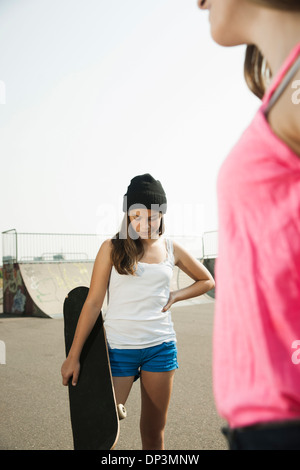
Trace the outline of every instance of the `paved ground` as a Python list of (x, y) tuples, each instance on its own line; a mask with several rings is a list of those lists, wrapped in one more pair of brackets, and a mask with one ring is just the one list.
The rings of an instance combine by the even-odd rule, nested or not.
[[(49, 450), (72, 449), (72, 438), (69, 418), (68, 397), (67, 389), (61, 385), (60, 367), (64, 359), (63, 319), (51, 319), (12, 317), (0, 316), (0, 340), (4, 341), (6, 346), (6, 365), (0, 365), (0, 450), (17, 449), (22, 450)], [(166, 450), (197, 450), (226, 449), (226, 443), (219, 429), (223, 424), (216, 412), (212, 394), (211, 365), (211, 342), (213, 318), (213, 303), (173, 306), (173, 317), (178, 338), (179, 362), (180, 367), (176, 374), (173, 394), (170, 407), (166, 432)], [(116, 450), (136, 450), (141, 448), (139, 433), (139, 416), (140, 402), (139, 385), (137, 381), (134, 385), (127, 404), (128, 418), (121, 422), (121, 433)]]

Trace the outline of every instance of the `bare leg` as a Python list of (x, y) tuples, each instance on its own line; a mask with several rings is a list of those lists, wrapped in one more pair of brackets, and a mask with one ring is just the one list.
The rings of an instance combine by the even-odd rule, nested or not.
[(152, 372), (142, 371), (141, 376), (141, 394), (142, 404), (140, 426), (143, 450), (164, 450), (164, 431), (166, 423), (168, 410), (172, 389), (175, 370), (168, 372)]
[(133, 384), (134, 378), (135, 377), (113, 377), (113, 382), (117, 405), (121, 404), (125, 405), (126, 402)]

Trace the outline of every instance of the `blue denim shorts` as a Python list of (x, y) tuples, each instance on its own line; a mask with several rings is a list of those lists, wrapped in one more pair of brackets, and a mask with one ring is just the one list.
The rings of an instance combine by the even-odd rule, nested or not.
[(109, 353), (112, 376), (119, 377), (135, 376), (137, 379), (141, 370), (152, 372), (164, 372), (173, 370), (178, 368), (177, 355), (177, 349), (176, 342), (173, 341), (169, 342), (165, 342), (157, 346), (140, 349), (113, 349), (109, 347)]

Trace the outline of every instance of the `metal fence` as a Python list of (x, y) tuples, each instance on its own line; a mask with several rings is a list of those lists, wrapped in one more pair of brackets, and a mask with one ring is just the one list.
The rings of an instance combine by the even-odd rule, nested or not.
[[(14, 229), (2, 232), (2, 242), (3, 264), (18, 262), (50, 262), (90, 261), (94, 260), (101, 245), (105, 239), (111, 238), (111, 234), (104, 235), (94, 234), (83, 234), (31, 233), (19, 233)], [(177, 241), (196, 257), (200, 259), (213, 257), (217, 257), (217, 232), (207, 232), (198, 237), (179, 236), (169, 237)]]

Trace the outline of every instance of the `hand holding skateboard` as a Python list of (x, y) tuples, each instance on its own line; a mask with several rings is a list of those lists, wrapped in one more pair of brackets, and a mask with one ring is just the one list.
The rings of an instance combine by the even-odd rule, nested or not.
[(64, 362), (61, 369), (61, 372), (63, 380), (63, 385), (67, 386), (68, 385), (70, 380), (71, 380), (72, 386), (76, 386), (78, 381), (80, 370), (80, 362), (71, 358), (68, 356), (66, 360)]

